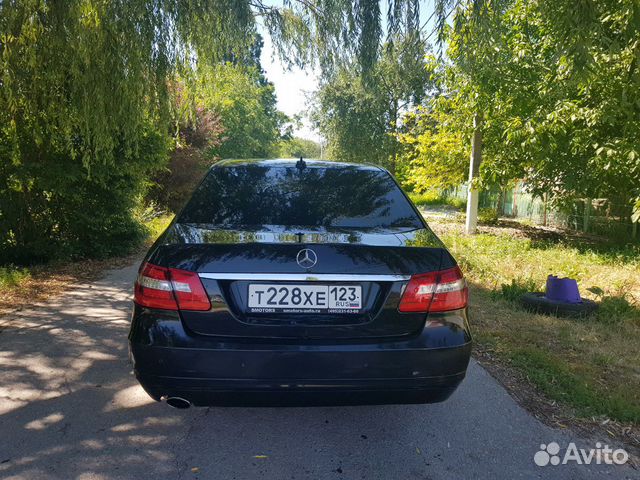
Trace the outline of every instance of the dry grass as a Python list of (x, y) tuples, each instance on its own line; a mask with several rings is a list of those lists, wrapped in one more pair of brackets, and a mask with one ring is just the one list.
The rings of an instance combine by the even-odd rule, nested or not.
[(149, 231), (148, 241), (138, 251), (118, 257), (98, 260), (86, 260), (70, 262), (58, 262), (26, 268), (22, 268), (9, 266), (0, 268), (0, 315), (8, 313), (46, 300), (63, 292), (72, 285), (81, 282), (87, 282), (100, 277), (105, 270), (120, 268), (130, 264), (142, 255), (144, 251), (162, 232), (172, 219), (172, 215), (163, 215), (144, 223)]
[(86, 260), (74, 262), (63, 262), (37, 266), (29, 269), (28, 275), (23, 276), (18, 283), (0, 286), (0, 315), (24, 308), (46, 300), (63, 292), (72, 285), (81, 282), (87, 282), (100, 277), (104, 271), (129, 265), (143, 252), (141, 250), (130, 255), (102, 260)]

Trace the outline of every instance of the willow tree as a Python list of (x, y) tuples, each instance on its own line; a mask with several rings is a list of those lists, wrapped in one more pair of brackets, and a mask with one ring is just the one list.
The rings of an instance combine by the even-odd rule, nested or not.
[[(316, 0), (283, 1), (279, 4), (266, 4), (259, 0), (64, 0), (7, 0), (0, 2), (0, 263), (43, 260), (57, 254), (104, 255), (135, 242), (138, 232), (132, 213), (149, 173), (166, 162), (172, 129), (171, 84), (177, 75), (187, 83), (198, 77), (199, 67), (246, 55), (252, 45), (258, 22), (264, 26), (281, 56), (291, 63), (304, 64), (315, 60), (327, 71), (343, 59), (355, 56), (367, 71), (378, 57), (383, 15), (379, 1)], [(417, 29), (418, 0), (391, 0), (386, 13), (389, 31)]]

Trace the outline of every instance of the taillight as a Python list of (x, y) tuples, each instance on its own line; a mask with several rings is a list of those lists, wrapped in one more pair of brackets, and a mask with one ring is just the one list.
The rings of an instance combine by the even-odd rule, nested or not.
[(210, 309), (210, 302), (199, 277), (197, 273), (183, 270), (161, 267), (146, 263), (141, 268), (135, 284), (134, 301), (143, 307), (171, 310), (190, 310), (201, 311)]
[(463, 308), (467, 305), (468, 295), (468, 290), (461, 271), (457, 266), (443, 271), (420, 274), (412, 276), (400, 300), (399, 312), (443, 312)]
[(179, 310), (173, 292), (168, 269), (145, 263), (141, 269), (135, 284), (134, 297), (134, 301), (140, 305), (145, 307), (172, 310)]
[(174, 269), (169, 269), (174, 293), (180, 310), (193, 310), (198, 311), (209, 310), (211, 306), (208, 296), (205, 291), (201, 281), (197, 273), (189, 271)]

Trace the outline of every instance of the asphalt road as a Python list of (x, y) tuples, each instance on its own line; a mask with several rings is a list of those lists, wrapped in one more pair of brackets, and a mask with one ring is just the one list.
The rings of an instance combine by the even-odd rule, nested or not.
[(237, 479), (258, 478), (271, 479), (435, 479), (466, 478), (471, 479), (530, 478), (555, 479), (640, 478), (639, 472), (626, 466), (572, 464), (540, 467), (532, 460), (540, 445), (555, 441), (563, 447), (573, 441), (583, 448), (593, 448), (597, 439), (581, 439), (543, 425), (516, 404), (506, 391), (476, 363), (471, 364), (468, 378), (448, 402), (432, 405), (262, 409), (230, 408), (194, 408), (182, 411), (151, 401), (134, 380), (127, 359), (127, 336), (131, 286), (136, 266), (110, 272), (101, 281), (78, 286), (60, 298), (0, 320), (0, 478), (7, 479)]

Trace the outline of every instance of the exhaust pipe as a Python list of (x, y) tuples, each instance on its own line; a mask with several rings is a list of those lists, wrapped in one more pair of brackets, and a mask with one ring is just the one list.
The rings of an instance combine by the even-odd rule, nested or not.
[(191, 406), (191, 402), (183, 398), (179, 397), (167, 397), (166, 400), (167, 405), (177, 409), (187, 409)]

